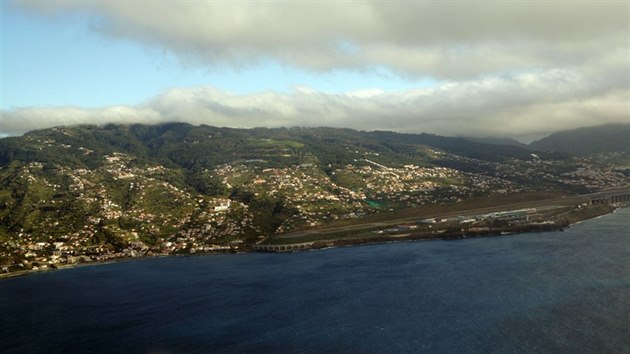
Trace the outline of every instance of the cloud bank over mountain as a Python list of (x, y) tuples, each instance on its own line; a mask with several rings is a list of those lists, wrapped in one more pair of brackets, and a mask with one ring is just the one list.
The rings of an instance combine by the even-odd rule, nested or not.
[(183, 121), (198, 124), (238, 127), (321, 126), (344, 127), (367, 130), (392, 130), (408, 132), (429, 132), (446, 135), (511, 136), (543, 135), (547, 132), (565, 129), (570, 126), (581, 126), (626, 121), (628, 117), (628, 91), (614, 88), (615, 84), (608, 80), (595, 86), (590, 79), (572, 75), (566, 72), (556, 70), (546, 72), (442, 84), (431, 88), (393, 92), (366, 90), (338, 94), (319, 92), (306, 87), (296, 87), (292, 93), (263, 92), (243, 95), (230, 94), (211, 87), (181, 88), (170, 90), (139, 106), (119, 106), (89, 109), (73, 107), (27, 108), (4, 112), (3, 131), (16, 134), (29, 130), (59, 125), (86, 123), (94, 124), (139, 122), (144, 124), (171, 121)]
[(16, 4), (24, 12), (62, 21), (73, 21), (76, 17), (90, 18), (90, 28), (96, 35), (158, 48), (178, 56), (184, 65), (249, 67), (272, 61), (303, 70), (325, 73), (334, 70), (367, 70), (383, 66), (403, 77), (435, 79), (434, 87), (385, 92), (371, 86), (357, 92), (335, 93), (320, 92), (305, 86), (286, 93), (272, 91), (237, 95), (213, 87), (173, 88), (139, 105), (96, 108), (64, 107), (25, 107), (4, 111), (2, 131), (12, 134), (53, 125), (79, 123), (184, 121), (232, 127), (275, 126), (330, 126), (363, 129), (386, 129), (414, 132), (425, 131), (448, 135), (511, 136), (539, 135), (562, 129), (629, 120), (630, 87), (628, 14), (629, 6), (626, 1), (518, 1), (324, 2), (157, 2), (83, 1), (37, 2), (29, 1)]

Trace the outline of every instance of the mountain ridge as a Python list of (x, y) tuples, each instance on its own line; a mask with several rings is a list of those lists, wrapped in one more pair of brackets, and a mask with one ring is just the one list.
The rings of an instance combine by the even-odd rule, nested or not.
[(586, 127), (557, 132), (529, 144), (529, 148), (540, 151), (555, 151), (577, 155), (583, 155), (613, 152), (630, 152), (630, 123), (615, 123), (591, 127)]
[(529, 149), (529, 145), (521, 142), (515, 139), (508, 138), (486, 137), (478, 138), (480, 137), (474, 137), (462, 136), (466, 139), (474, 142), (495, 145), (500, 145), (515, 146), (523, 148)]
[(266, 237), (302, 229), (326, 225), (341, 219), (351, 219), (418, 206), (454, 203), (477, 197), (508, 196), (518, 193), (581, 193), (626, 184), (629, 177), (609, 164), (556, 152), (535, 152), (515, 146), (491, 145), (429, 134), (408, 134), (380, 131), (367, 132), (333, 128), (269, 128), (239, 129), (171, 123), (159, 125), (120, 125), (60, 127), (30, 132), (22, 136), (0, 139), (0, 265), (7, 262), (12, 267), (105, 260), (113, 258), (231, 249), (243, 243), (252, 244)]

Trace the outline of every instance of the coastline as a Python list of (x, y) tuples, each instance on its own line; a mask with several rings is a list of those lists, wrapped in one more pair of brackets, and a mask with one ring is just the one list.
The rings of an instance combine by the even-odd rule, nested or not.
[(482, 228), (476, 223), (465, 225), (457, 221), (444, 224), (434, 224), (430, 226), (413, 227), (405, 224), (399, 220), (381, 224), (376, 228), (367, 228), (350, 230), (334, 233), (313, 233), (300, 237), (277, 237), (266, 244), (253, 246), (256, 250), (264, 252), (283, 252), (298, 251), (306, 249), (353, 245), (367, 243), (391, 242), (407, 240), (455, 240), (464, 238), (490, 236), (499, 236), (509, 234), (562, 230), (578, 222), (611, 213), (621, 205), (600, 205), (587, 207), (575, 205), (571, 208), (557, 208), (549, 215), (539, 215), (536, 221), (519, 221), (496, 224), (485, 222)]
[(234, 249), (222, 252), (200, 252), (192, 254), (172, 254), (122, 258), (57, 266), (53, 268), (18, 271), (6, 273), (0, 273), (0, 280), (60, 270), (91, 266), (96, 266), (129, 261), (151, 259), (156, 258), (202, 256), (221, 254), (248, 253), (257, 253), (261, 252), (272, 253), (299, 252), (340, 247), (348, 247), (375, 244), (414, 241), (447, 240), (458, 240), (477, 237), (499, 237), (530, 233), (562, 231), (569, 227), (591, 219), (596, 219), (615, 212), (621, 207), (615, 206), (610, 206), (605, 209), (597, 209), (595, 213), (583, 213), (567, 220), (562, 223), (555, 223), (520, 225), (491, 229), (475, 232), (468, 232), (461, 230), (457, 230), (441, 233), (405, 233), (405, 234), (358, 238), (344, 238), (312, 242), (309, 248), (298, 248), (271, 250), (256, 249), (250, 244), (241, 249)]
[(33, 274), (46, 273), (61, 270), (79, 268), (93, 266), (98, 266), (110, 264), (127, 262), (161, 258), (180, 257), (185, 257), (204, 256), (224, 254), (247, 253), (247, 251), (232, 252), (234, 251), (226, 252), (213, 252), (202, 253), (202, 252), (191, 254), (165, 254), (135, 257), (131, 257), (110, 259), (103, 261), (99, 261), (79, 263), (56, 266), (57, 267), (52, 268), (33, 270), (27, 270), (4, 273), (0, 273), (0, 280), (31, 275)]

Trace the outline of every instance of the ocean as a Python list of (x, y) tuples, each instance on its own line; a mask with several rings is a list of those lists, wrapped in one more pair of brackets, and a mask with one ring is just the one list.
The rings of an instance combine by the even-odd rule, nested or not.
[(416, 241), (280, 254), (258, 253), (146, 259), (69, 269), (0, 280), (0, 352), (5, 353), (630, 353), (630, 208), (626, 208), (609, 215), (579, 223), (562, 232), (536, 233), (447, 241)]

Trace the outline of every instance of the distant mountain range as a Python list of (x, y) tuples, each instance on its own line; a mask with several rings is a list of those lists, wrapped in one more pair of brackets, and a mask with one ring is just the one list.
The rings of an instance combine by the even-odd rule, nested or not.
[(582, 128), (554, 133), (549, 136), (533, 142), (529, 146), (530, 149), (541, 151), (555, 151), (567, 153), (575, 155), (583, 155), (612, 152), (630, 152), (630, 123), (625, 124), (610, 124), (599, 126)]
[(479, 143), (489, 144), (496, 145), (500, 145), (515, 146), (523, 148), (529, 148), (528, 145), (517, 140), (508, 138), (502, 138), (486, 137), (482, 138), (472, 137), (465, 137), (467, 140)]
[(592, 127), (587, 127), (557, 132), (529, 144), (522, 143), (514, 139), (489, 137), (482, 138), (474, 137), (465, 137), (468, 141), (479, 143), (495, 145), (514, 146), (534, 151), (557, 152), (583, 156), (602, 153), (619, 152), (630, 153), (630, 123), (625, 124), (620, 123), (616, 124), (610, 124)]
[[(269, 129), (265, 128), (245, 129), (221, 128), (206, 126), (195, 126), (184, 123), (169, 123), (158, 125), (134, 125), (79, 126), (41, 130), (27, 133), (23, 136), (0, 139), (0, 167), (16, 160), (28, 162), (61, 163), (78, 167), (95, 167), (101, 160), (74, 148), (64, 148), (64, 146), (80, 147), (97, 152), (96, 156), (118, 152), (132, 154), (138, 158), (159, 160), (169, 165), (175, 164), (187, 169), (207, 168), (241, 159), (265, 158), (273, 163), (290, 164), (296, 157), (288, 159), (277, 152), (285, 147), (270, 143), (262, 145), (261, 141), (289, 141), (304, 147), (301, 151), (315, 155), (322, 165), (352, 163), (357, 157), (354, 151), (379, 154), (379, 159), (397, 164), (427, 162), (427, 148), (439, 149), (445, 152), (465, 157), (498, 162), (516, 158), (525, 160), (532, 159), (531, 152), (524, 147), (512, 146), (501, 146), (471, 141), (463, 138), (447, 137), (429, 134), (406, 134), (384, 131), (367, 132), (335, 128), (283, 128)], [(54, 140), (55, 144), (34, 147), (33, 140)]]

